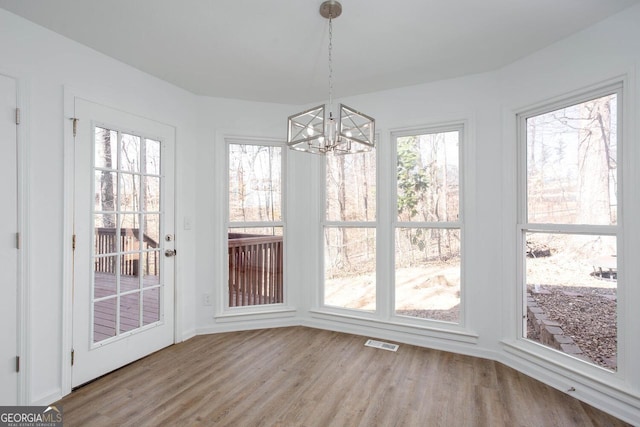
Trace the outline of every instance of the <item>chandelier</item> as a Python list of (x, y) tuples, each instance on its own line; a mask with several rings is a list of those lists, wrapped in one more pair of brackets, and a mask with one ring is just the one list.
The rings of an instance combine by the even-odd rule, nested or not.
[(320, 15), (329, 20), (329, 43), (328, 47), (329, 83), (329, 100), (327, 105), (321, 105), (293, 115), (288, 118), (287, 144), (291, 149), (318, 154), (325, 154), (329, 152), (336, 154), (346, 154), (370, 151), (375, 145), (375, 120), (371, 117), (361, 113), (354, 109), (342, 104), (338, 105), (337, 120), (334, 115), (333, 106), (333, 83), (332, 40), (333, 36), (332, 25), (332, 20), (340, 16), (342, 12), (342, 5), (337, 1), (329, 0), (322, 3), (320, 7)]

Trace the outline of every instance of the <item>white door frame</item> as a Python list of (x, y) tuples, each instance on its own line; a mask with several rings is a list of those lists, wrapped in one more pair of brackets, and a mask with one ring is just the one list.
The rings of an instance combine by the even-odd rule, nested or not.
[(0, 69), (0, 75), (15, 81), (16, 85), (16, 106), (20, 111), (20, 119), (16, 129), (17, 159), (17, 171), (16, 175), (17, 183), (17, 231), (20, 237), (20, 245), (17, 256), (17, 326), (17, 354), (20, 358), (20, 368), (18, 373), (16, 398), (18, 405), (27, 405), (31, 403), (30, 388), (30, 366), (28, 362), (30, 358), (30, 322), (29, 259), (30, 237), (27, 231), (30, 221), (28, 200), (29, 196), (28, 167), (29, 162), (28, 153), (29, 115), (28, 102), (28, 92), (29, 84), (28, 80), (4, 69)]
[[(75, 140), (73, 132), (74, 126), (73, 120), (75, 113), (75, 98), (81, 98), (122, 111), (133, 111), (134, 108), (123, 107), (120, 100), (112, 99), (105, 99), (104, 95), (94, 93), (90, 90), (80, 91), (74, 87), (64, 86), (64, 155), (63, 165), (64, 169), (63, 184), (64, 193), (63, 198), (63, 234), (62, 249), (63, 275), (61, 357), (61, 396), (68, 395), (72, 390), (72, 377), (71, 354), (73, 343), (73, 284), (74, 274), (72, 237), (74, 233), (74, 205), (75, 183)], [(179, 255), (175, 260), (174, 277), (174, 343), (179, 341), (181, 329), (180, 312), (179, 308), (181, 303), (181, 287), (177, 277), (181, 262)], [(177, 191), (174, 199), (174, 217), (177, 223), (177, 215), (179, 195)], [(174, 158), (175, 182), (173, 187), (177, 190), (177, 177), (176, 161)], [(179, 238), (176, 237), (176, 247), (180, 253)], [(175, 126), (167, 124), (174, 128), (174, 139), (177, 143), (175, 136)]]

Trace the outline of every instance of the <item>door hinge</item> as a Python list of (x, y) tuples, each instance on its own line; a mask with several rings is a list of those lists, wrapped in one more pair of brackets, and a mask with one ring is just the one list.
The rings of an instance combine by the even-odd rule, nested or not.
[(72, 237), (72, 250), (74, 250), (75, 252), (76, 246), (76, 236), (75, 233)]
[(16, 108), (15, 111), (15, 124), (18, 125), (20, 124), (21, 114), (20, 108)]
[(19, 232), (17, 232), (16, 235), (16, 249), (21, 249), (21, 237)]
[(20, 372), (20, 357), (18, 356), (16, 356), (16, 372)]
[(71, 366), (73, 366), (75, 361), (75, 351), (73, 348), (71, 351)]
[(79, 120), (78, 118), (71, 118), (69, 119), (73, 121), (72, 128), (73, 126), (73, 137), (76, 137), (77, 133), (77, 124)]

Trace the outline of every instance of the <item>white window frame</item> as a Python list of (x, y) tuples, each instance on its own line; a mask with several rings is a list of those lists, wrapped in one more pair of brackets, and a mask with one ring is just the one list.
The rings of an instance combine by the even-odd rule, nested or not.
[[(319, 239), (320, 237), (320, 251), (322, 259), (320, 266), (319, 306), (326, 312), (344, 313), (366, 318), (377, 318), (380, 311), (380, 294), (379, 290), (380, 276), (379, 272), (380, 268), (380, 255), (379, 250), (380, 238), (379, 234), (380, 214), (380, 158), (377, 147), (374, 151), (375, 153), (376, 175), (376, 204), (375, 221), (343, 221), (327, 220), (327, 188), (326, 183), (327, 175), (327, 167), (326, 156), (322, 159), (321, 174), (320, 174), (322, 194), (322, 210)], [(324, 253), (325, 231), (329, 228), (370, 228), (374, 230), (376, 234), (375, 240), (376, 244), (375, 253), (376, 301), (376, 309), (371, 312), (364, 310), (355, 309), (336, 306), (325, 303), (325, 258)], [(377, 134), (376, 139), (379, 143), (379, 138)]]
[[(222, 315), (248, 314), (281, 311), (289, 305), (289, 292), (287, 268), (287, 251), (286, 202), (287, 177), (286, 173), (287, 157), (287, 147), (281, 140), (272, 138), (240, 137), (229, 137), (224, 137), (225, 143), (225, 167), (224, 204), (225, 208), (224, 215), (224, 258), (228, 257), (228, 229), (233, 228), (249, 228), (253, 227), (270, 228), (282, 227), (283, 236), (283, 263), (282, 267), (283, 283), (283, 303), (229, 307), (229, 299), (228, 284), (229, 276), (227, 260), (223, 266), (224, 271), (222, 284), (219, 295), (222, 302)], [(246, 145), (276, 147), (281, 149), (281, 219), (277, 221), (254, 221), (232, 222), (229, 217), (229, 145)]]
[[(391, 158), (393, 170), (392, 177), (392, 194), (390, 206), (391, 224), (390, 234), (391, 244), (391, 263), (389, 267), (391, 274), (390, 305), (389, 309), (394, 322), (424, 326), (428, 325), (443, 329), (459, 329), (465, 327), (466, 297), (466, 251), (465, 212), (466, 176), (465, 151), (467, 135), (467, 121), (453, 121), (421, 127), (397, 130), (391, 133)], [(395, 298), (396, 294), (395, 271), (395, 233), (398, 228), (451, 229), (457, 229), (460, 233), (460, 301), (459, 319), (458, 323), (440, 321), (435, 319), (425, 319), (399, 315), (395, 314)], [(398, 202), (397, 157), (397, 139), (401, 137), (448, 132), (459, 131), (458, 161), (459, 165), (459, 201), (458, 221), (437, 222), (409, 221), (398, 221), (397, 206)]]
[[(522, 110), (516, 114), (517, 150), (517, 185), (516, 264), (516, 305), (516, 340), (523, 348), (537, 355), (587, 372), (596, 376), (606, 376), (613, 375), (623, 377), (626, 371), (624, 326), (625, 272), (623, 261), (625, 253), (623, 204), (626, 198), (624, 190), (625, 162), (625, 131), (623, 127), (624, 105), (624, 80), (581, 91), (570, 96), (539, 104), (531, 108)], [(616, 237), (618, 266), (617, 285), (618, 304), (617, 321), (618, 331), (617, 370), (613, 372), (526, 338), (526, 281), (525, 236), (528, 232), (582, 235), (599, 235)], [(617, 94), (617, 223), (613, 225), (534, 223), (528, 223), (527, 125), (526, 119), (612, 94)]]

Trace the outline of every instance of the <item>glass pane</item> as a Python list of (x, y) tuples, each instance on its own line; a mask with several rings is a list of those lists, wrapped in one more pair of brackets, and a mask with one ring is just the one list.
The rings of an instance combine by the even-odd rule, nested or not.
[(115, 256), (108, 256), (106, 257), (96, 257), (94, 263), (94, 298), (101, 298), (114, 295), (117, 293), (116, 282), (116, 274), (117, 268)]
[(160, 212), (160, 177), (153, 177), (145, 176), (144, 181), (145, 185), (143, 195), (143, 205), (142, 210), (148, 212)]
[(527, 119), (527, 175), (528, 219), (529, 223), (548, 223), (614, 225), (617, 221), (617, 96), (614, 94), (533, 117)]
[(457, 221), (459, 216), (459, 141), (460, 133), (456, 131), (401, 137), (397, 138), (397, 208), (399, 221), (419, 221), (426, 222)]
[(141, 141), (140, 137), (122, 133), (122, 145), (120, 163), (121, 161), (121, 171), (140, 173)]
[(120, 173), (120, 211), (138, 211), (140, 208), (140, 176), (126, 173)]
[(281, 147), (239, 144), (229, 144), (229, 221), (281, 221)]
[(108, 214), (98, 214), (94, 215), (94, 244), (95, 242), (94, 252), (96, 255), (114, 253), (118, 251), (118, 241), (116, 237), (116, 223), (117, 215), (110, 213)]
[(144, 172), (148, 174), (156, 175), (160, 175), (160, 142), (155, 140), (145, 139), (145, 168)]
[(159, 284), (160, 272), (160, 251), (152, 251), (143, 253), (143, 286), (145, 287), (154, 286)]
[(95, 194), (94, 201), (95, 199), (94, 211), (114, 211), (116, 208), (117, 186), (117, 174), (112, 172), (100, 171), (95, 171), (95, 180), (94, 182)]
[(237, 229), (229, 229), (228, 236), (228, 261), (229, 265), (228, 284), (229, 307), (282, 303), (284, 294), (283, 289), (283, 239), (281, 226), (271, 228)]
[(324, 304), (344, 308), (356, 309), (374, 312), (376, 307), (376, 267), (375, 263), (376, 255), (376, 228), (342, 228), (325, 228), (324, 270), (325, 274), (324, 293)]
[(116, 302), (117, 298), (111, 298), (106, 300), (94, 302), (93, 312), (94, 320), (93, 324), (94, 326), (94, 343), (116, 336)]
[(617, 370), (617, 263), (616, 238), (611, 236), (538, 233), (526, 233), (526, 326), (525, 333), (528, 338), (611, 370)]
[(147, 325), (156, 322), (160, 320), (160, 303), (159, 299), (160, 293), (160, 288), (156, 288), (144, 290), (143, 293), (143, 325)]
[(376, 221), (376, 162), (375, 151), (344, 156), (326, 156), (326, 219), (332, 221)]
[(139, 214), (120, 214), (119, 216), (121, 220), (120, 226), (121, 230), (121, 251), (126, 252), (135, 251), (140, 249), (139, 239), (140, 229)]
[(159, 248), (160, 238), (160, 214), (145, 214), (147, 215), (142, 215), (144, 228), (144, 242), (143, 249), (155, 248)]
[(134, 293), (120, 296), (120, 334), (140, 327), (140, 295), (139, 291)]
[(96, 168), (117, 169), (117, 132), (98, 127), (95, 127), (95, 153), (94, 160)]
[(120, 289), (121, 292), (125, 292), (140, 288), (139, 279), (139, 270), (140, 266), (139, 263), (140, 253), (133, 253), (131, 254), (126, 254), (121, 256), (121, 266)]
[(460, 322), (460, 276), (461, 272), (460, 251), (460, 229), (401, 228), (396, 230), (395, 241), (395, 306), (396, 314), (406, 316), (452, 322)]

